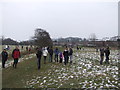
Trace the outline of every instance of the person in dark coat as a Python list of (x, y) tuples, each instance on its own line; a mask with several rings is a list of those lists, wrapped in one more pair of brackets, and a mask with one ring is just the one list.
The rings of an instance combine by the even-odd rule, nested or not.
[(2, 68), (5, 68), (5, 62), (7, 61), (8, 57), (8, 52), (7, 54), (6, 49), (4, 49), (1, 54), (2, 56)]
[(107, 47), (104, 52), (105, 52), (106, 59), (106, 63), (110, 64), (109, 63), (109, 58), (110, 52), (109, 47)]
[(58, 62), (58, 57), (59, 51), (57, 47), (56, 48), (54, 51), (55, 55), (55, 62)]
[(26, 48), (26, 51), (28, 51), (28, 45)]
[(23, 48), (23, 44), (21, 47), (22, 51), (24, 47)]
[(79, 50), (79, 47), (77, 45), (77, 50)]
[(37, 59), (38, 71), (41, 67), (41, 62), (42, 50), (41, 48), (38, 48), (36, 55), (37, 57)]
[(100, 59), (101, 57), (100, 61), (101, 66), (102, 65), (104, 58), (104, 48), (101, 48), (100, 51)]
[(70, 48), (69, 51), (70, 63), (71, 64), (72, 64), (73, 52), (72, 48)]
[(49, 62), (52, 62), (53, 58), (53, 50), (51, 46), (48, 50), (49, 56)]
[(64, 57), (64, 64), (66, 65), (67, 64), (69, 55), (69, 54), (67, 46), (63, 53)]
[(12, 54), (13, 60), (14, 58), (13, 68), (17, 68), (18, 59), (21, 57), (20, 53), (20, 49), (19, 51), (18, 46), (15, 46), (17, 47), (13, 50)]

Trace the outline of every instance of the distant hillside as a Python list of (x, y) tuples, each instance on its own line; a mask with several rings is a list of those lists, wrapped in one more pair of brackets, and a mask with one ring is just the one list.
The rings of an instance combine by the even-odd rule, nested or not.
[(2, 45), (17, 45), (20, 44), (16, 41), (10, 38), (6, 38), (8, 39), (2, 39)]
[(33, 45), (34, 43), (34, 41), (32, 40), (24, 41), (18, 42), (10, 38), (5, 38), (7, 39), (3, 39), (1, 40), (2, 42), (0, 42), (0, 45), (2, 43), (2, 45)]
[[(62, 42), (74, 42), (87, 41), (92, 41), (88, 38), (84, 38), (74, 37), (65, 37), (67, 38), (63, 38), (53, 39), (53, 41)], [(95, 41), (117, 41), (120, 37), (120, 36), (116, 36), (112, 37), (105, 37), (101, 39), (97, 39), (97, 37)]]
[(78, 37), (67, 37), (65, 38), (61, 38), (55, 39), (52, 41), (63, 42), (74, 42), (85, 41), (88, 39), (84, 38), (83, 39)]

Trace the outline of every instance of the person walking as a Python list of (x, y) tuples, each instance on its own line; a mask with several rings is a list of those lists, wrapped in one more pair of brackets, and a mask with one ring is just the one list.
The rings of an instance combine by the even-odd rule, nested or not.
[(73, 52), (72, 48), (70, 47), (69, 51), (70, 63), (71, 64), (72, 64)]
[(38, 70), (40, 70), (41, 66), (41, 62), (42, 50), (41, 48), (38, 48), (36, 55), (37, 57), (37, 62)]
[(105, 63), (108, 63), (109, 65), (109, 58), (110, 52), (109, 47), (107, 47), (104, 52), (105, 52), (105, 55), (106, 59)]
[(18, 59), (21, 57), (20, 53), (20, 49), (19, 51), (18, 46), (15, 46), (17, 47), (13, 50), (12, 54), (13, 60), (14, 58), (13, 68), (17, 68)]
[(55, 62), (58, 62), (58, 59), (59, 51), (57, 47), (56, 48), (54, 51), (55, 55)]
[(8, 54), (6, 50), (7, 49), (4, 49), (1, 54), (2, 56), (2, 68), (5, 68), (5, 62), (6, 62), (8, 58)]
[(44, 64), (46, 64), (46, 60), (48, 52), (47, 49), (47, 48), (46, 46), (43, 50), (43, 54), (44, 60)]
[(53, 58), (53, 50), (51, 46), (48, 50), (49, 54), (49, 62), (52, 62)]
[(63, 53), (64, 57), (64, 64), (66, 65), (67, 64), (69, 55), (69, 54), (67, 46)]
[(100, 51), (100, 59), (101, 57), (100, 61), (101, 66), (102, 65), (104, 58), (104, 48), (101, 48)]

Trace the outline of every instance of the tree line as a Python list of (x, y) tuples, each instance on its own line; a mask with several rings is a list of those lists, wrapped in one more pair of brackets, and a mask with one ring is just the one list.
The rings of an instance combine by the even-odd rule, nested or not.
[(45, 30), (40, 28), (38, 28), (37, 30), (36, 28), (34, 35), (30, 40), (26, 41), (21, 41), (19, 42), (14, 40), (10, 38), (4, 38), (4, 37), (3, 35), (0, 39), (0, 43), (3, 45), (35, 45), (41, 47), (51, 46), (49, 47), (53, 46), (53, 42), (51, 38), (50, 37), (49, 33)]

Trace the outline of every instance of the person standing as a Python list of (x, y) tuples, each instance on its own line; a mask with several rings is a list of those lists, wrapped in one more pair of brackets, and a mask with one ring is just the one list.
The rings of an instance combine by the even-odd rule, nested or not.
[(55, 55), (55, 62), (58, 62), (58, 57), (59, 51), (57, 47), (56, 48), (54, 51)]
[(5, 68), (5, 62), (7, 61), (8, 57), (8, 52), (7, 54), (6, 49), (4, 49), (1, 54), (2, 56), (2, 68)]
[(44, 60), (44, 64), (46, 64), (46, 60), (48, 52), (47, 49), (47, 48), (46, 46), (43, 50), (43, 54)]
[(31, 52), (31, 47), (29, 47), (28, 52), (29, 50), (29, 55)]
[(105, 53), (106, 59), (105, 63), (108, 63), (109, 65), (109, 59), (110, 51), (108, 46), (105, 50)]
[(28, 51), (28, 46), (26, 46), (26, 51)]
[(53, 56), (53, 50), (51, 46), (48, 50), (49, 54), (49, 62), (52, 62)]
[(69, 54), (67, 46), (63, 53), (64, 57), (64, 64), (66, 65), (67, 64), (69, 55)]
[(79, 50), (79, 46), (77, 46), (77, 50)]
[(21, 57), (20, 53), (20, 49), (19, 51), (18, 46), (15, 46), (17, 47), (13, 50), (12, 54), (13, 60), (14, 58), (13, 68), (17, 68), (18, 59)]
[(22, 51), (23, 49), (23, 44), (21, 47)]
[(42, 50), (41, 48), (38, 48), (36, 55), (37, 57), (37, 59), (38, 71), (41, 67), (41, 62)]
[(8, 44), (7, 49), (8, 50), (10, 50), (10, 46)]
[(100, 58), (100, 64), (102, 65), (104, 57), (104, 48), (101, 48), (100, 51), (100, 56), (101, 60)]
[(60, 52), (59, 57), (60, 59), (60, 63), (62, 63), (63, 59), (63, 54), (64, 53)]
[(72, 64), (73, 52), (72, 48), (70, 47), (69, 51), (70, 63), (71, 64)]

